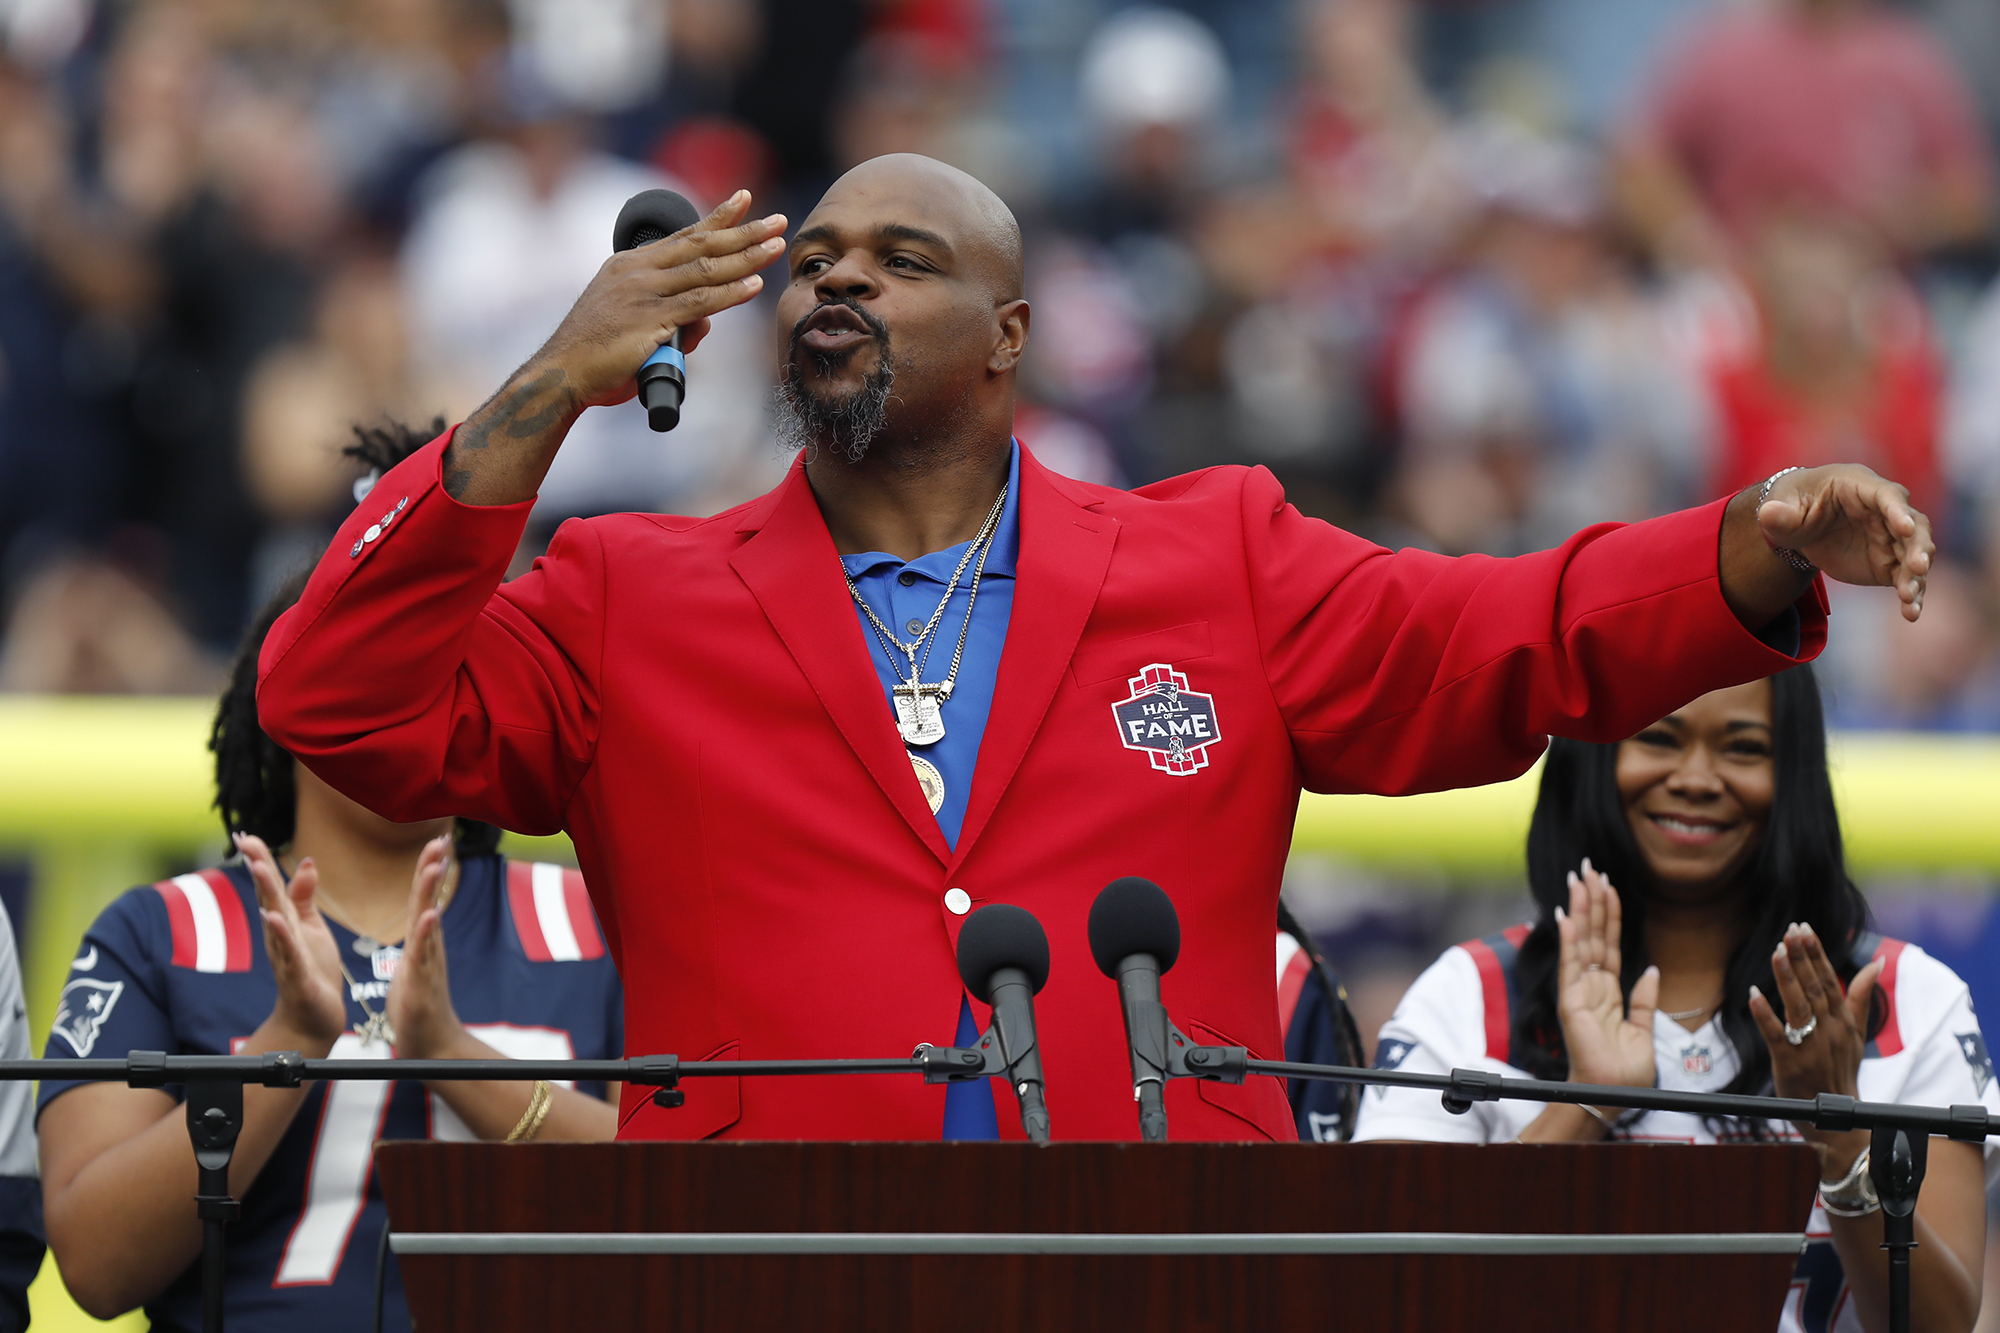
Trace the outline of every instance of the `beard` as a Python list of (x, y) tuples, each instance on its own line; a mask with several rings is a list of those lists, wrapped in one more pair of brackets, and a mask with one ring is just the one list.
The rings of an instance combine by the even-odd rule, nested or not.
[(783, 378), (775, 390), (777, 439), (787, 448), (814, 451), (823, 447), (836, 450), (850, 463), (859, 463), (886, 426), (894, 379), (888, 328), (850, 299), (842, 301), (866, 323), (878, 345), (878, 364), (854, 394), (831, 400), (814, 391), (802, 361), (809, 360), (822, 378), (834, 372), (860, 349), (829, 355), (806, 350), (802, 359), (799, 341), (811, 313), (800, 320), (792, 332)]

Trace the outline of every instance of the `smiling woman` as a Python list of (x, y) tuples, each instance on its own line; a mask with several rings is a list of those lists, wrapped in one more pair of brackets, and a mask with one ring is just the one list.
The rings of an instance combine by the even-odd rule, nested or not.
[[(1867, 906), (1846, 872), (1827, 768), (1822, 708), (1810, 667), (1705, 695), (1619, 743), (1552, 742), (1528, 838), (1528, 872), (1539, 920), (1451, 948), (1413, 986), (1382, 1031), (1377, 1064), (1434, 1073), (1461, 1066), (1556, 1080), (1809, 1098), (1821, 1092), (1940, 1105), (1977, 1099), (2000, 1111), (1990, 1058), (1962, 981), (1920, 950), (1867, 931)], [(1867, 1170), (1867, 1135), (1767, 1122), (1720, 1122), (1679, 1114), (1516, 1102), (1479, 1103), (1466, 1117), (1447, 1115), (1434, 1097), (1388, 1088), (1364, 1100), (1355, 1140), (1706, 1142), (1805, 1137), (1821, 1155), (1823, 1184), (1779, 1329), (1801, 1333), (1886, 1327), (1886, 1268)], [(1937, 1142), (1918, 1210), (1918, 1232), (1930, 1251), (1915, 1261), (1915, 1328), (1969, 1330), (1980, 1306), (1984, 1168), (2000, 1160), (1969, 1145)]]

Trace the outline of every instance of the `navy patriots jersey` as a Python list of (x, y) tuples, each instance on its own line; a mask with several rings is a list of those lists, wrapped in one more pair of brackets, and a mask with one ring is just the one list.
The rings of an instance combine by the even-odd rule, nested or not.
[[(229, 1227), (226, 1308), (233, 1327), (305, 1333), (348, 1333), (371, 1326), (375, 1251), (386, 1217), (371, 1161), (376, 1139), (471, 1138), (458, 1116), (417, 1081), (314, 1083), (276, 1151), (242, 1201), (241, 1218)], [(49, 1058), (120, 1058), (135, 1048), (182, 1054), (228, 1054), (269, 1016), (277, 997), (249, 871), (239, 862), (130, 891), (105, 910), (86, 935), (61, 999), (47, 1049)], [(617, 1058), (623, 1054), (622, 992), (577, 873), (552, 865), (510, 864), (497, 855), (466, 860), (442, 919), (453, 1003), (469, 1031), (512, 1058)], [(363, 957), (352, 950), (355, 935), (327, 919), (352, 978), (348, 1010), (355, 1027), (384, 1005), (398, 949)], [(193, 1330), (201, 1327), (197, 1264), (145, 1308), (155, 1330)], [(410, 1327), (394, 1258), (389, 1259), (385, 1328)], [(333, 1048), (332, 1058), (387, 1057), (386, 1043), (366, 1045), (350, 1030)], [(49, 1079), (40, 1084), (40, 1110), (79, 1083)]]

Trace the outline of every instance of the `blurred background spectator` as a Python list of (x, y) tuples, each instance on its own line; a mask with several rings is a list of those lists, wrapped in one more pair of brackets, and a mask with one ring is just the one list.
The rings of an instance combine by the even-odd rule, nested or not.
[[(1991, 627), (2000, 617), (2000, 314), (1990, 127), (2000, 115), (2000, 31), (1975, 5), (1851, 0), (673, 0), (3, 0), (0, 20), (0, 684), (35, 691), (201, 689), (256, 598), (310, 558), (352, 499), (336, 452), (355, 422), (456, 420), (544, 338), (603, 258), (616, 206), (633, 191), (667, 183), (707, 206), (741, 184), (798, 218), (840, 170), (881, 152), (924, 151), (970, 169), (1006, 196), (1027, 228), (1035, 330), (1018, 430), (1055, 467), (1125, 486), (1217, 462), (1270, 466), (1301, 507), (1391, 544), (1503, 554), (1547, 545), (1592, 522), (1640, 517), (1726, 493), (1790, 464), (1858, 457), (1906, 480), (1939, 521), (1965, 601), (1962, 650), (1929, 655), (1925, 701), (1889, 700), (1888, 663), (1857, 631), (1832, 664), (1836, 723), (1986, 726)], [(786, 463), (768, 432), (769, 302), (726, 315), (694, 364), (686, 423), (659, 438), (632, 407), (588, 413), (543, 489), (524, 558), (565, 518), (627, 507), (709, 513), (764, 489)]]

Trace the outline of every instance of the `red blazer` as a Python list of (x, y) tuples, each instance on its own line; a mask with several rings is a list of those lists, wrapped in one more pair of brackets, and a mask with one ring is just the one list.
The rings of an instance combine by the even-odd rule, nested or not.
[[(1162, 995), (1190, 1037), (1282, 1057), (1271, 965), (1272, 920), (1301, 790), (1402, 793), (1503, 780), (1529, 768), (1551, 731), (1606, 740), (1626, 735), (1700, 693), (1793, 664), (1743, 630), (1723, 601), (1716, 572), (1720, 504), (1630, 527), (1594, 527), (1557, 550), (1511, 560), (1387, 551), (1294, 511), (1267, 471), (1219, 467), (1130, 493), (1078, 483), (1021, 459), (1019, 581), (961, 841), (948, 851), (895, 733), (830, 537), (801, 468), (770, 494), (708, 520), (631, 513), (566, 524), (531, 573), (501, 585), (530, 506), (460, 506), (439, 485), (442, 438), (384, 476), (263, 646), (260, 709), (266, 731), (328, 781), (391, 819), (468, 815), (526, 832), (570, 831), (626, 991), (628, 1050), (706, 1059), (899, 1055), (952, 1038), (961, 992), (947, 889), (1028, 907), (1048, 930), (1054, 964), (1037, 1010), (1054, 1135), (1067, 1139), (1137, 1137), (1120, 1005), (1086, 949), (1086, 910), (1106, 882), (1133, 873), (1158, 881), (1178, 904), (1185, 944)], [(667, 1111), (627, 1088), (621, 1136), (934, 1140), (944, 1093), (909, 1076), (689, 1080), (685, 1107)], [(1243, 1087), (1179, 1081), (1168, 1091), (1173, 1133), (1181, 1139), (1295, 1138), (1281, 1084), (1255, 1076)], [(1213, 740), (1185, 727), (1182, 756), (1129, 747), (1116, 709), (1148, 667), (1208, 701)], [(1804, 654), (1824, 644), (1823, 597), (1801, 599)], [(1019, 1136), (1010, 1094), (997, 1087), (1002, 1133)]]

